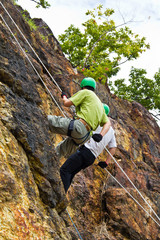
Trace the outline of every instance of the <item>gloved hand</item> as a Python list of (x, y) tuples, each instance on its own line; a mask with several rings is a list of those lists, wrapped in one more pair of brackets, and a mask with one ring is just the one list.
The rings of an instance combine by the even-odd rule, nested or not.
[(62, 99), (64, 95), (65, 96), (67, 97), (67, 94), (66, 93), (62, 91), (61, 95)]
[(96, 142), (100, 142), (102, 140), (103, 136), (100, 134), (93, 134), (92, 137)]
[(106, 168), (108, 165), (106, 162), (102, 161), (101, 161), (97, 164), (102, 168)]

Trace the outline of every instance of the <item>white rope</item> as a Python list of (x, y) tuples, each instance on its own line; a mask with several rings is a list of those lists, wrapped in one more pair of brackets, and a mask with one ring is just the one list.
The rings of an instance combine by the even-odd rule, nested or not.
[(3, 8), (6, 12), (12, 21), (15, 25), (16, 27), (23, 37), (28, 44), (31, 49), (34, 53), (40, 62), (47, 72), (51, 78), (52, 80), (58, 88), (60, 91), (61, 92), (63, 91), (61, 89), (53, 77), (48, 70), (39, 57), (31, 45), (22, 32), (13, 19), (7, 10), (1, 2), (0, 2)]
[(63, 111), (60, 107), (59, 105), (55, 99), (45, 83), (44, 82), (42, 78), (34, 66), (24, 50), (18, 41), (14, 34), (10, 28), (1, 14), (0, 15), (1, 17), (7, 27), (17, 43), (20, 48), (25, 56), (28, 60), (34, 70), (40, 79), (47, 91), (48, 92), (55, 103), (64, 116), (66, 117)]
[[(13, 36), (18, 45), (30, 63), (36, 73), (45, 87), (48, 92), (64, 116), (65, 116), (64, 112), (63, 111), (60, 107), (59, 105), (51, 93), (41, 77), (36, 69), (30, 60), (26, 53), (23, 49), (18, 41), (11, 30), (1, 14), (0, 15), (1, 17), (7, 27)], [(31, 49), (34, 53), (40, 62), (47, 72), (58, 88), (62, 93), (62, 91), (61, 89), (50, 73), (41, 60), (26, 38), (17, 25), (2, 3), (0, 2), (3, 8), (7, 13), (8, 15), (11, 19), (21, 34), (28, 44)], [(160, 222), (160, 218), (158, 216), (149, 204), (145, 199), (143, 196), (130, 179), (121, 167), (111, 154), (105, 146), (105, 149), (109, 154), (117, 165), (118, 165), (121, 170), (125, 175), (129, 181), (134, 187), (140, 195), (142, 198), (153, 212)], [(141, 206), (144, 211), (160, 226), (149, 213), (145, 210), (131, 194), (118, 182), (120, 186), (122, 186), (125, 190), (134, 200), (140, 206)], [(112, 176), (117, 182), (119, 180), (117, 180)], [(108, 171), (108, 170), (104, 169), (110, 174), (111, 175)]]
[(79, 236), (81, 240), (83, 240), (78, 230), (71, 217), (66, 207), (66, 211), (73, 225)]
[[(64, 113), (57, 102), (56, 101), (52, 94), (51, 93), (41, 77), (34, 66), (25, 52), (16, 38), (6, 22), (1, 14), (0, 15), (0, 16), (9, 30), (10, 32), (13, 36), (18, 45), (24, 54), (25, 56), (28, 60), (31, 65), (40, 79), (47, 90), (51, 97), (54, 101), (64, 116), (66, 117)], [(83, 240), (79, 232), (72, 219), (67, 209), (66, 210), (66, 211), (72, 223), (80, 238), (81, 239)]]
[(126, 174), (122, 168), (112, 155), (106, 147), (104, 145), (104, 148), (112, 158), (114, 161), (118, 166), (127, 178), (129, 181), (139, 194), (148, 206), (155, 215), (160, 222), (160, 218), (159, 217), (150, 205), (146, 200), (141, 193), (130, 179), (127, 174)]
[(109, 171), (105, 168), (104, 170), (119, 184), (128, 194), (143, 210), (147, 213), (158, 226), (160, 226), (160, 224), (153, 218), (151, 214), (149, 214), (147, 210), (145, 210), (143, 206), (132, 196), (128, 190), (124, 187), (123, 186)]

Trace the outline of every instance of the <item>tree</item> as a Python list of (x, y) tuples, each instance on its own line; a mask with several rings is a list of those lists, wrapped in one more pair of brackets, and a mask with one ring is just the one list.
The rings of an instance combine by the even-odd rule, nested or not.
[(154, 109), (158, 109), (160, 113), (160, 68), (159, 70), (154, 76), (154, 80), (149, 79), (145, 76), (147, 72), (143, 69), (141, 69), (133, 68), (132, 66), (128, 81), (129, 82), (128, 86), (125, 82), (125, 79), (119, 79), (115, 81), (115, 87), (111, 86), (115, 94), (120, 97), (127, 100), (132, 101), (134, 100), (138, 102), (143, 105), (146, 109), (150, 110)]
[(97, 8), (92, 11), (87, 11), (86, 15), (92, 17), (87, 21), (82, 24), (83, 32), (81, 32), (79, 28), (77, 28), (73, 25), (66, 29), (64, 34), (59, 35), (58, 39), (61, 45), (63, 51), (66, 55), (74, 67), (76, 67), (86, 75), (84, 76), (90, 76), (103, 83), (105, 83), (108, 78), (114, 75), (116, 75), (120, 68), (119, 66), (127, 61), (135, 59), (139, 57), (140, 53), (144, 52), (148, 47), (149, 49), (149, 44), (145, 44), (145, 38), (139, 38), (139, 36), (131, 31), (126, 25), (126, 24), (130, 22), (124, 22), (120, 25), (116, 26), (114, 21), (110, 19), (115, 10), (111, 9), (107, 9), (104, 11), (102, 11), (103, 6), (99, 5)]

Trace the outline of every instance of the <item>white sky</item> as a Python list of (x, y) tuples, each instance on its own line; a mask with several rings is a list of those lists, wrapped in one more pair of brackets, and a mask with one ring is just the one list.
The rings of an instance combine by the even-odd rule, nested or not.
[(123, 65), (121, 65), (121, 70), (115, 79), (120, 78), (125, 78), (127, 79), (130, 72), (131, 66), (139, 68), (143, 68), (147, 70), (147, 77), (152, 78), (157, 71), (160, 67), (160, 4), (160, 0), (78, 0), (47, 0), (52, 5), (49, 9), (35, 8), (35, 4), (29, 0), (18, 0), (18, 4), (20, 5), (29, 12), (32, 18), (35, 17), (43, 19), (51, 29), (55, 37), (57, 38), (59, 34), (64, 33), (64, 30), (68, 28), (72, 23), (77, 27), (82, 28), (81, 23), (88, 19), (85, 14), (87, 10), (91, 10), (101, 4), (106, 8), (112, 8), (115, 10), (115, 14), (113, 16), (117, 26), (118, 25), (124, 22), (121, 15), (121, 13), (127, 22), (133, 18), (135, 22), (127, 25), (132, 29), (134, 33), (138, 33), (142, 37), (146, 37), (146, 42), (150, 44), (150, 50), (147, 50), (147, 52), (141, 54), (140, 58), (131, 62), (126, 63)]
[(81, 24), (89, 18), (85, 14), (87, 10), (92, 10), (101, 4), (106, 8), (112, 8), (115, 10), (115, 14), (110, 17), (115, 21), (116, 25), (123, 23), (122, 15), (127, 22), (133, 18), (135, 22), (128, 25), (133, 32), (138, 34), (142, 37), (146, 37), (146, 42), (150, 44), (150, 49), (143, 53), (141, 55), (138, 59), (126, 63), (121, 65), (121, 69), (117, 76), (112, 78), (113, 81), (119, 78), (124, 78), (127, 80), (130, 72), (131, 66), (138, 68), (142, 68), (146, 69), (147, 73), (147, 77), (153, 79), (154, 74), (157, 72), (160, 67), (160, 0), (78, 0), (47, 0), (51, 5), (49, 9), (36, 8), (34, 3), (30, 0), (18, 0), (18, 4), (22, 6), (22, 8), (27, 10), (30, 14), (32, 18), (41, 18), (45, 21), (52, 31), (56, 38), (61, 34), (72, 24), (76, 27), (80, 28), (83, 26)]

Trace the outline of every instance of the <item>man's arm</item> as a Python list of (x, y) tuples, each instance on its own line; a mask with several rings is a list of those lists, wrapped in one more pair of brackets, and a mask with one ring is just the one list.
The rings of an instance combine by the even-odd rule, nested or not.
[(106, 122), (103, 126), (102, 130), (101, 130), (100, 134), (103, 136), (107, 133), (111, 125), (111, 123), (109, 119), (108, 118), (108, 122)]
[(62, 99), (63, 101), (64, 106), (67, 107), (71, 107), (69, 106), (73, 105), (72, 101), (70, 100), (64, 95)]
[(104, 136), (108, 131), (111, 125), (111, 123), (109, 119), (107, 120), (109, 121), (104, 124), (102, 129), (100, 133), (96, 133), (92, 135), (92, 137), (96, 142), (100, 142)]

